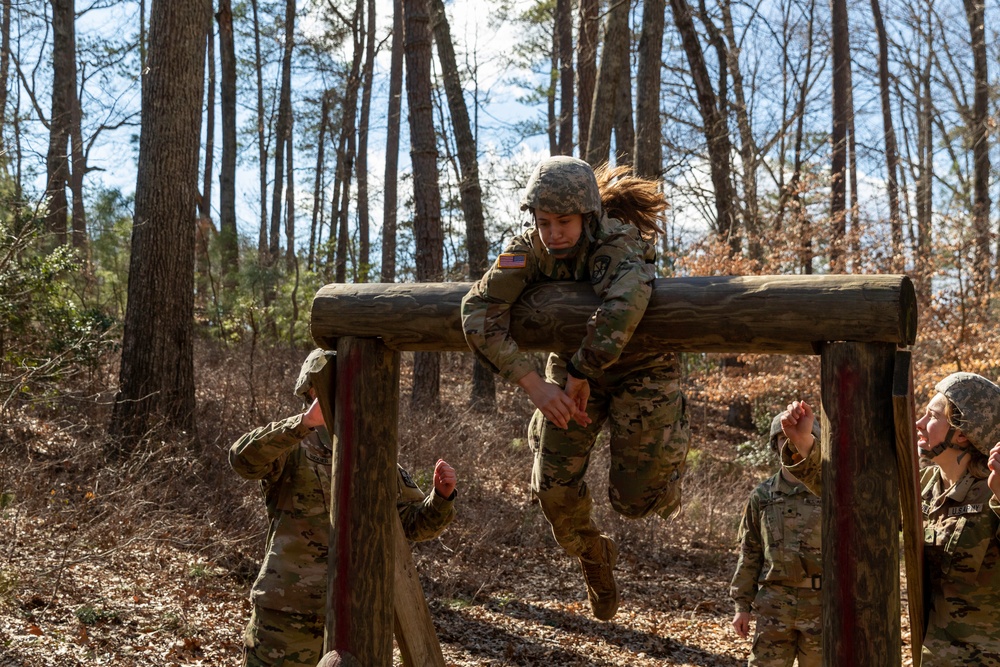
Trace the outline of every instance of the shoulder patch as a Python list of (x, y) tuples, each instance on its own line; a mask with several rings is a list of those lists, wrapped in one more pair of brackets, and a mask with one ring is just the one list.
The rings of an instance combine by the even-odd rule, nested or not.
[(605, 277), (611, 261), (609, 255), (600, 255), (593, 260), (593, 264), (591, 272), (591, 282), (594, 284), (598, 283)]
[(413, 481), (409, 473), (403, 468), (398, 466), (398, 470), (401, 478), (405, 486), (416, 489), (418, 488), (417, 484)]
[(497, 266), (500, 268), (525, 268), (527, 261), (527, 255), (523, 253), (503, 253), (498, 257)]

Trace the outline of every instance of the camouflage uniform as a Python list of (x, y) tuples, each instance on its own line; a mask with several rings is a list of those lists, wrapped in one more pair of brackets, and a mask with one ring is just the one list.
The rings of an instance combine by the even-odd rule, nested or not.
[[(332, 453), (329, 436), (323, 427), (312, 430), (302, 425), (300, 414), (247, 433), (231, 446), (229, 456), (231, 465), (242, 477), (260, 482), (269, 521), (264, 559), (250, 595), (253, 612), (244, 636), (244, 665), (255, 667), (278, 665), (284, 667), (315, 666), (321, 658), (324, 633), (330, 521), (330, 485)], [(456, 492), (446, 499), (433, 492), (426, 497), (403, 469), (397, 466), (398, 508), (407, 539), (418, 541), (432, 539), (454, 518), (453, 502)]]
[[(541, 281), (588, 281), (603, 303), (588, 320), (586, 336), (575, 354), (550, 354), (546, 367), (546, 379), (565, 387), (567, 364), (588, 378), (591, 391), (587, 412), (593, 422), (585, 428), (572, 421), (568, 429), (559, 429), (536, 410), (529, 427), (529, 443), (534, 454), (532, 486), (557, 541), (571, 554), (578, 557), (596, 548), (601, 534), (591, 519), (591, 497), (583, 478), (598, 434), (606, 420), (611, 422), (610, 502), (617, 511), (633, 519), (657, 513), (668, 517), (679, 505), (684, 464), (690, 436), (675, 358), (664, 351), (623, 350), (646, 310), (655, 276), (655, 249), (634, 226), (606, 216), (586, 213), (577, 250), (566, 258), (548, 253), (535, 226), (513, 239), (488, 272), (462, 300), (462, 317), (467, 340), (479, 359), (506, 380), (515, 383), (536, 368), (530, 355), (521, 352), (510, 335), (511, 308), (526, 288)], [(540, 210), (565, 212), (562, 201), (541, 202)], [(552, 158), (541, 165), (570, 162), (573, 158)], [(581, 197), (594, 199), (581, 187)]]
[[(929, 586), (930, 607), (921, 657), (922, 667), (952, 667), (957, 665), (1000, 666), (1000, 522), (1000, 505), (984, 479), (977, 479), (967, 471), (952, 488), (946, 488), (939, 466), (931, 464), (920, 472), (924, 530), (925, 585)], [(963, 419), (959, 427), (974, 447), (987, 454), (991, 446), (1000, 440), (1000, 389), (984, 378), (970, 373), (954, 373), (937, 385), (936, 389), (961, 409)], [(819, 493), (821, 486), (821, 451), (814, 446), (806, 460), (787, 468)], [(791, 452), (786, 448), (782, 453), (783, 463), (789, 463)]]
[(749, 665), (790, 667), (798, 656), (799, 667), (822, 665), (821, 584), (822, 561), (821, 550), (821, 500), (799, 483), (792, 483), (779, 473), (758, 485), (751, 494), (744, 511), (739, 534), (741, 551), (729, 592), (737, 612), (753, 612), (757, 619)]

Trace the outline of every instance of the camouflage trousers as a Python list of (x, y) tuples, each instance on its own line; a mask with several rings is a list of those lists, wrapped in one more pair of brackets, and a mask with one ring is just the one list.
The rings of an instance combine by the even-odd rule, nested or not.
[[(592, 421), (586, 428), (572, 421), (567, 429), (559, 429), (536, 410), (529, 426), (529, 444), (534, 456), (531, 486), (552, 529), (556, 540), (571, 556), (581, 556), (595, 546), (601, 533), (591, 518), (592, 499), (584, 478), (598, 435), (606, 422), (610, 425), (609, 499), (614, 510), (629, 518), (643, 518), (655, 512), (667, 519), (680, 505), (681, 485), (690, 438), (684, 400), (675, 366), (671, 363), (660, 367), (648, 367), (636, 372), (608, 372), (598, 381), (592, 381), (587, 412)], [(547, 369), (547, 376), (561, 385), (565, 383), (565, 368), (553, 354)]]
[(791, 667), (797, 658), (799, 667), (821, 667), (822, 661), (821, 590), (794, 588), (777, 585), (765, 585), (758, 592), (753, 604), (757, 620), (752, 647), (748, 662), (748, 667)]
[(244, 634), (244, 655), (242, 666), (247, 667), (315, 667), (322, 657), (325, 622), (323, 615), (311, 614), (299, 614), (257, 607), (255, 606)]
[[(956, 665), (976, 665), (980, 667), (1000, 667), (1000, 653), (996, 649), (997, 640), (995, 636), (985, 636), (970, 631), (966, 628), (962, 628), (964, 637), (962, 639), (932, 627), (924, 639), (921, 654), (921, 667), (950, 667)], [(950, 630), (955, 630), (958, 624), (954, 623)]]

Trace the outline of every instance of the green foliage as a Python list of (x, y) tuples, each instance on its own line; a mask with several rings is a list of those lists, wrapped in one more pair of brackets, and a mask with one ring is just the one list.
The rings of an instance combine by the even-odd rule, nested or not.
[(116, 621), (119, 617), (119, 613), (117, 611), (95, 607), (90, 605), (84, 605), (76, 609), (75, 616), (82, 625), (92, 626), (102, 622)]

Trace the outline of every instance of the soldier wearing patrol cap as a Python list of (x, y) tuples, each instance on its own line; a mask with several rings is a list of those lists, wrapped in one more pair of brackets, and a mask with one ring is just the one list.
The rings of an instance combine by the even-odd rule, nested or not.
[[(731, 625), (740, 637), (747, 638), (752, 614), (756, 614), (757, 620), (748, 665), (752, 667), (783, 667), (792, 665), (797, 658), (799, 667), (819, 667), (822, 663), (822, 610), (821, 499), (810, 491), (787, 470), (783, 469), (772, 477), (759, 484), (751, 494), (745, 507), (739, 531), (740, 554), (729, 592), (737, 608)], [(781, 427), (782, 413), (772, 419), (769, 437), (770, 450), (777, 454), (787, 438)], [(814, 421), (812, 431), (813, 437), (819, 438), (819, 424)]]
[[(606, 421), (611, 427), (609, 493), (612, 508), (628, 517), (671, 516), (680, 505), (681, 483), (690, 436), (675, 357), (665, 350), (625, 349), (648, 304), (656, 274), (656, 239), (666, 202), (657, 182), (632, 176), (626, 167), (592, 169), (586, 162), (566, 155), (544, 159), (532, 173), (521, 200), (521, 209), (530, 212), (530, 228), (512, 240), (494, 264), (462, 300), (462, 318), (467, 341), (480, 360), (505, 379), (524, 388), (537, 409), (529, 425), (529, 441), (534, 457), (531, 486), (559, 544), (580, 562), (592, 611), (599, 620), (611, 619), (619, 607), (619, 591), (613, 573), (619, 551), (613, 541), (602, 533), (591, 518), (592, 500), (584, 477), (597, 436)], [(550, 354), (543, 379), (536, 370), (532, 357), (520, 350), (510, 334), (512, 306), (529, 285), (553, 281), (589, 281), (602, 303), (587, 321), (587, 333), (574, 354)]]
[[(254, 609), (244, 635), (244, 666), (314, 667), (322, 657), (328, 565), (332, 445), (313, 386), (313, 377), (329, 363), (335, 363), (335, 353), (318, 349), (310, 353), (302, 366), (293, 391), (310, 405), (304, 412), (250, 431), (230, 447), (230, 465), (244, 478), (259, 481), (269, 521), (263, 563), (249, 595)], [(397, 507), (407, 539), (416, 541), (433, 539), (453, 520), (456, 479), (455, 472), (445, 461), (438, 461), (434, 474), (434, 491), (426, 497), (403, 469), (397, 466)]]
[[(923, 667), (950, 667), (955, 665), (1000, 666), (1000, 499), (1000, 404), (1000, 387), (983, 376), (960, 371), (946, 377), (935, 386), (936, 393), (916, 424), (918, 453), (925, 464), (920, 479), (924, 525), (924, 568), (930, 603), (921, 657)], [(782, 452), (785, 459), (793, 447), (806, 458), (789, 469), (808, 485), (818, 489), (820, 477), (820, 453), (808, 438), (798, 438), (796, 422), (812, 413), (808, 405), (791, 404), (790, 424), (784, 424), (791, 447)]]

